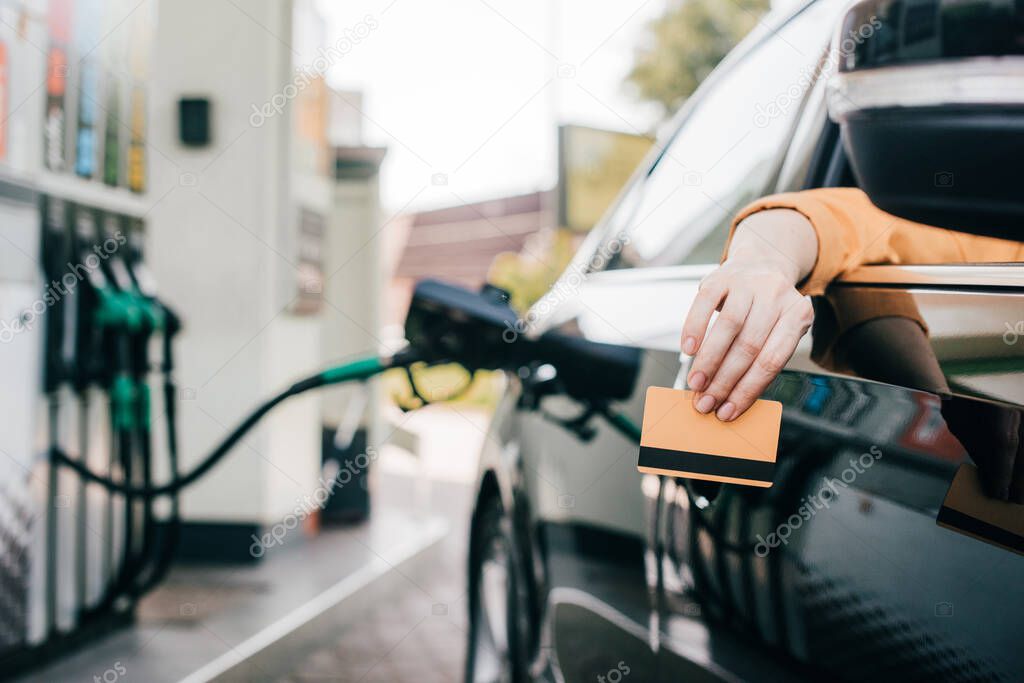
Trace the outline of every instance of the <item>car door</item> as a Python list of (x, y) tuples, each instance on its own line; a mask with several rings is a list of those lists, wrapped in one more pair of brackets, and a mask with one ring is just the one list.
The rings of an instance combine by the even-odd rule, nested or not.
[[(537, 558), (543, 558), (544, 632), (541, 636), (541, 655), (558, 674), (555, 679), (572, 683), (600, 680), (660, 680), (656, 654), (649, 635), (653, 585), (649, 585), (646, 557), (651, 540), (649, 519), (653, 509), (636, 468), (636, 443), (612, 428), (605, 420), (591, 419), (579, 432), (568, 425), (582, 412), (578, 402), (559, 395), (544, 395), (544, 368), (523, 381), (523, 400), (540, 408), (518, 411), (515, 431), (521, 465), (516, 472), (533, 520), (533, 532), (527, 535), (538, 540)], [(626, 283), (632, 271), (620, 271), (606, 283), (595, 277), (560, 307), (568, 317), (560, 327), (594, 341), (644, 349), (637, 386), (671, 383), (678, 369), (678, 336), (670, 317), (681, 315), (688, 298), (693, 296), (694, 282), (642, 278)], [(637, 302), (653, 299), (675, 303), (662, 317), (645, 315)], [(615, 408), (638, 420), (643, 392), (635, 389), (630, 399), (616, 404)]]
[[(793, 13), (770, 15), (707, 82), (678, 116), (676, 132), (659, 146), (660, 155), (593, 233), (563, 277), (532, 312), (539, 329), (560, 328), (596, 341), (642, 349), (644, 361), (632, 399), (616, 407), (640, 423), (644, 386), (673, 386), (680, 372), (679, 340), (682, 323), (698, 284), (722, 251), (732, 215), (744, 204), (774, 187), (807, 94), (813, 85), (841, 2), (811, 2)], [(546, 636), (554, 666), (565, 681), (615, 679), (627, 666), (636, 680), (727, 679), (740, 673), (768, 672), (773, 665), (735, 649), (724, 666), (708, 649), (708, 631), (694, 639), (664, 639), (665, 616), (693, 617), (701, 606), (692, 598), (664, 609), (662, 515), (663, 479), (641, 476), (636, 469), (636, 445), (599, 422), (589, 442), (553, 423), (571, 419), (579, 410), (571, 401), (548, 396), (539, 403), (544, 413), (521, 412), (517, 431), (521, 451), (523, 487), (540, 530), (541, 550), (547, 564)], [(529, 398), (535, 378), (524, 380), (524, 394)]]
[[(1024, 557), (983, 539), (987, 534), (1013, 545), (1013, 528), (955, 531), (936, 523), (952, 481), (962, 467), (996, 486), (976, 493), (979, 499), (991, 497), (1008, 479), (1017, 450), (1024, 393), (1024, 346), (1017, 331), (1024, 313), (1024, 264), (868, 268), (835, 288), (839, 307), (867, 298), (911, 324), (877, 335), (858, 333), (855, 367), (837, 375), (824, 368), (786, 370), (765, 395), (784, 404), (776, 481), (771, 489), (754, 491), (724, 485), (712, 495), (680, 495), (677, 481), (666, 512), (677, 524), (665, 537), (673, 553), (686, 558), (686, 570), (704, 609), (761, 648), (791, 658), (815, 676), (835, 680), (1015, 680), (1024, 669), (1024, 654), (1016, 644), (1022, 627)], [(1019, 522), (1024, 506), (1009, 514)]]
[[(663, 673), (672, 672), (680, 651), (704, 642), (719, 663), (738, 661), (757, 653), (785, 663), (786, 675), (823, 680), (905, 679), (954, 680), (1018, 680), (1024, 661), (1014, 642), (1021, 625), (1024, 593), (1014, 579), (1024, 567), (1019, 555), (1024, 507), (1004, 507), (1002, 519), (1011, 523), (998, 528), (961, 515), (950, 525), (950, 507), (942, 505), (955, 481), (981, 479), (970, 499), (983, 508), (1015, 477), (1024, 476), (1024, 460), (1018, 464), (1024, 385), (1024, 264), (952, 264), (920, 266), (874, 266), (849, 275), (816, 303), (817, 321), (780, 377), (763, 396), (784, 403), (778, 474), (771, 490), (713, 486), (669, 478), (649, 487), (657, 495), (656, 538)], [(776, 189), (795, 189), (808, 179), (829, 185), (854, 182), (833, 125), (825, 123), (821, 99), (810, 103), (794, 137)], [(837, 320), (849, 320), (866, 302), (878, 317), (842, 335)], [(743, 678), (766, 679), (767, 673), (751, 674), (726, 666)]]

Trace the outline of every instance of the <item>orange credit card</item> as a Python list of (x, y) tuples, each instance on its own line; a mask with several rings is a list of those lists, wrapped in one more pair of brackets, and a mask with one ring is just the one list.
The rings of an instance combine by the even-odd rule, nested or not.
[(693, 407), (693, 391), (651, 386), (646, 392), (638, 466), (639, 472), (770, 488), (773, 482), (783, 405), (778, 401), (758, 400), (741, 416), (730, 422), (721, 422), (713, 413), (701, 414)]
[(965, 463), (958, 469), (937, 516), (937, 525), (1020, 554), (1024, 554), (1024, 506), (988, 497), (983, 490), (977, 469), (973, 464)]

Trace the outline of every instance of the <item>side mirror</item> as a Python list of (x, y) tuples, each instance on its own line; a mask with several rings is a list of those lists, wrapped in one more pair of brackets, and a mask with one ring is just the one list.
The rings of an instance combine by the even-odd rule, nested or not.
[(837, 68), (828, 88), (830, 116), (840, 124), (843, 142), (859, 185), (879, 208), (906, 219), (964, 232), (1024, 241), (1024, 193), (1021, 168), (1024, 161), (1024, 3), (995, 0), (939, 0), (935, 2), (893, 2), (889, 0), (862, 0), (848, 10), (832, 45)]

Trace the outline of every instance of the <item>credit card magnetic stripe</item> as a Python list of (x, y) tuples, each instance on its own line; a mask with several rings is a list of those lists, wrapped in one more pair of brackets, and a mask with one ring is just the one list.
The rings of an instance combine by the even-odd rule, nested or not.
[(961, 532), (987, 542), (1013, 550), (1018, 553), (1024, 554), (1024, 536), (1018, 535), (1008, 530), (972, 517), (967, 514), (951, 508), (942, 507), (937, 517), (937, 522), (940, 526)]
[(708, 454), (641, 446), (638, 461), (639, 468), (659, 470), (672, 470), (696, 474), (715, 475), (732, 479), (769, 482), (773, 479), (776, 466), (774, 462), (749, 460)]

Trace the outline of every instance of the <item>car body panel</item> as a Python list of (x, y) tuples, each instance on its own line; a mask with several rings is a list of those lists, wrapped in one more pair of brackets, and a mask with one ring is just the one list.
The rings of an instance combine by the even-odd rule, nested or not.
[[(613, 678), (627, 666), (634, 680), (856, 680), (867, 677), (954, 680), (1011, 680), (1024, 669), (1024, 651), (1012, 645), (1024, 625), (1024, 560), (1013, 553), (938, 526), (935, 517), (957, 468), (970, 460), (960, 439), (979, 441), (963, 427), (1019, 419), (1024, 396), (1024, 266), (1015, 263), (959, 266), (874, 266), (852, 273), (817, 302), (821, 313), (863, 298), (892, 302), (893, 314), (919, 321), (918, 337), (860, 351), (860, 357), (897, 358), (904, 367), (924, 362), (912, 384), (883, 367), (851, 368), (821, 352), (831, 333), (820, 325), (805, 339), (766, 396), (784, 403), (778, 479), (771, 489), (700, 485), (680, 479), (640, 474), (636, 469), (637, 446), (601, 419), (591, 420), (592, 435), (565, 428), (582, 409), (567, 397), (552, 395), (534, 371), (511, 374), (481, 455), (480, 496), (497, 495), (512, 518), (528, 586), (531, 672), (538, 679), (571, 682)], [(585, 242), (567, 270), (532, 314), (530, 335), (554, 328), (595, 341), (641, 349), (642, 363), (633, 395), (613, 407), (639, 425), (645, 386), (682, 386), (689, 361), (678, 352), (682, 322), (700, 283), (714, 264), (595, 269), (595, 259), (637, 247), (622, 235), (659, 212), (671, 219), (675, 188), (644, 198), (650, 169), (641, 167), (628, 188)], [(783, 144), (750, 176), (765, 184), (751, 194), (795, 189), (823, 153), (825, 166), (836, 166), (838, 134), (826, 121), (822, 83), (811, 81), (786, 117), (770, 122)], [(810, 3), (795, 14), (825, 27), (845, 3)], [(706, 212), (689, 216), (701, 236), (684, 240), (694, 250), (728, 214), (729, 196), (713, 229)], [(684, 127), (712, 86), (704, 85), (672, 123)], [(788, 524), (792, 529), (785, 541), (761, 556), (759, 541)], [(804, 509), (829, 481), (839, 481), (830, 504)], [(654, 164), (672, 148), (669, 136), (644, 164)], [(757, 48), (747, 44), (728, 64), (742, 64)], [(862, 455), (870, 465), (842, 480)], [(715, 73), (708, 83), (728, 81), (728, 74)]]

